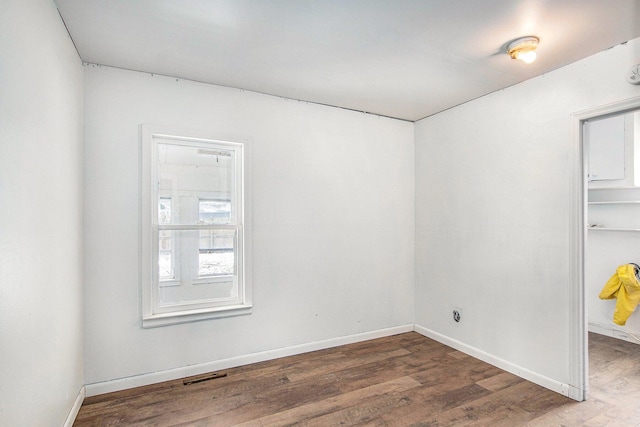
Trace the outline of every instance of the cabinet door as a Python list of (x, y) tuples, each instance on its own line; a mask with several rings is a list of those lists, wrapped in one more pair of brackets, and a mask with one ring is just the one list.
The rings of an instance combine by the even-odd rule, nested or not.
[(591, 181), (606, 180), (625, 180), (625, 134), (624, 117), (623, 115), (592, 121), (585, 123), (584, 133), (588, 146), (588, 158), (589, 164), (588, 179)]

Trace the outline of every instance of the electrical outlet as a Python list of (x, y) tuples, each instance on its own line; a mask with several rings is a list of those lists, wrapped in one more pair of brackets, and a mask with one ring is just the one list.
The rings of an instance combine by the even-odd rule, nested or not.
[(452, 312), (453, 318), (453, 320), (457, 323), (459, 323), (461, 321), (462, 317), (462, 309), (458, 307), (454, 307)]

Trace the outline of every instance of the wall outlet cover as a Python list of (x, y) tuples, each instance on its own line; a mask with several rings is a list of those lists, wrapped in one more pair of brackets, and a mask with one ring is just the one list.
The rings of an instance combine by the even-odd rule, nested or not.
[(457, 323), (458, 323), (461, 321), (462, 317), (462, 309), (458, 307), (454, 307), (452, 311), (453, 320)]

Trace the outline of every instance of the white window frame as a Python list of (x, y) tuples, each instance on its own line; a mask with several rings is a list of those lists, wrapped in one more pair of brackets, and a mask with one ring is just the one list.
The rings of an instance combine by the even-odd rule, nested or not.
[[(247, 156), (245, 143), (234, 140), (207, 137), (198, 132), (172, 129), (160, 126), (144, 124), (141, 128), (141, 245), (141, 271), (142, 327), (146, 328), (223, 317), (250, 314), (252, 309), (251, 283), (247, 271), (247, 251), (248, 231), (246, 225), (247, 207), (245, 189)], [(171, 144), (207, 148), (222, 146), (236, 153), (236, 181), (233, 198), (236, 202), (233, 223), (229, 225), (173, 225), (169, 227), (158, 224), (158, 200), (160, 196), (158, 186), (157, 154), (158, 144), (167, 143), (168, 139)], [(210, 228), (215, 229), (227, 228), (236, 230), (237, 247), (235, 275), (238, 282), (238, 297), (223, 301), (195, 302), (161, 308), (158, 302), (159, 287), (171, 285), (170, 281), (160, 281), (158, 267), (158, 243), (159, 230), (168, 229), (177, 230), (197, 230)]]

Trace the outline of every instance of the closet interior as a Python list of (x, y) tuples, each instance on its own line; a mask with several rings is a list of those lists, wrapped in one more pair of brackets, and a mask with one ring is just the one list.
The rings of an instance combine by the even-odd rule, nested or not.
[(640, 344), (640, 309), (633, 312), (623, 326), (613, 323), (616, 299), (606, 300), (600, 299), (599, 295), (603, 287), (621, 265), (628, 264), (640, 264), (640, 110), (590, 119), (584, 123), (583, 132), (587, 178), (587, 232), (585, 250), (585, 288), (587, 306), (589, 331)]

